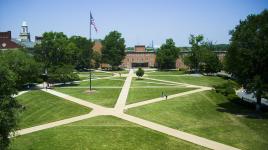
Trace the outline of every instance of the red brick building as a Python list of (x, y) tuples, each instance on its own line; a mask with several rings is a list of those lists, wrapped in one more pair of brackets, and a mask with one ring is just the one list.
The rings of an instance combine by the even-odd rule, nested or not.
[[(156, 58), (156, 52), (154, 48), (149, 47), (145, 47), (145, 45), (137, 45), (133, 48), (128, 48), (124, 51), (126, 51), (126, 55), (120, 66), (120, 67), (124, 68), (128, 68), (145, 67), (145, 68), (152, 67), (157, 67)], [(184, 49), (180, 52), (180, 56), (176, 61), (176, 68), (187, 68), (189, 67), (184, 64), (183, 59), (184, 57), (189, 55), (192, 52), (188, 49)], [(93, 50), (98, 52), (101, 53), (101, 49), (102, 47), (101, 42), (97, 41), (95, 41), (95, 46), (94, 44)], [(215, 51), (221, 62), (222, 61), (223, 61), (226, 51)], [(101, 67), (106, 68), (110, 67), (109, 66), (108, 64), (101, 64)]]
[(9, 49), (20, 48), (21, 46), (15, 42), (13, 40), (12, 42), (11, 31), (6, 31), (8, 32), (0, 32), (0, 49), (2, 50)]
[(126, 54), (125, 58), (122, 63), (121, 67), (126, 68), (144, 67), (155, 67), (156, 65), (156, 53), (153, 49), (149, 48), (147, 48), (143, 45), (136, 45), (134, 48), (134, 50), (126, 50)]

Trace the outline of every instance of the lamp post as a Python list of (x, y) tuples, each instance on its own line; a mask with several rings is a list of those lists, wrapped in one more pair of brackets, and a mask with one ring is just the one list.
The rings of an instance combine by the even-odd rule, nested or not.
[(91, 87), (91, 69), (89, 69), (90, 75), (90, 92), (92, 90)]

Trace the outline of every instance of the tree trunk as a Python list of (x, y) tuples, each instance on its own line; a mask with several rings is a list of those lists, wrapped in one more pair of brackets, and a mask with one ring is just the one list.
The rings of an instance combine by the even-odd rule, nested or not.
[(257, 95), (256, 98), (257, 98), (256, 109), (257, 113), (258, 112), (262, 111), (260, 110), (261, 106), (261, 95)]

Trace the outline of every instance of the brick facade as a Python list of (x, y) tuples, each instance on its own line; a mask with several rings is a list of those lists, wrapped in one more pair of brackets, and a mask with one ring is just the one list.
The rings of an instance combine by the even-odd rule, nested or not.
[(134, 51), (130, 51), (126, 52), (126, 54), (125, 58), (122, 63), (121, 67), (126, 68), (144, 67), (155, 67), (156, 65), (156, 53), (153, 51), (147, 52), (145, 46), (143, 45), (136, 45), (134, 49)]
[(13, 41), (12, 40), (11, 35), (11, 31), (6, 31), (8, 32), (0, 32), (0, 49), (10, 49), (19, 48), (22, 47)]
[[(157, 67), (156, 60), (156, 52), (153, 50), (147, 51), (146, 47), (143, 45), (136, 45), (134, 48), (134, 50), (126, 50), (126, 55), (120, 66), (120, 67), (125, 68), (148, 67)], [(192, 52), (188, 51), (182, 51), (180, 56), (176, 61), (176, 68), (188, 68), (188, 66), (184, 64), (183, 59), (184, 57), (189, 55)], [(96, 40), (93, 49), (93, 50), (101, 53), (101, 49), (102, 47), (101, 42), (97, 41)], [(226, 53), (226, 51), (218, 51), (214, 52), (216, 53), (220, 60), (222, 62)], [(107, 64), (101, 64), (102, 67), (109, 67), (109, 65)]]

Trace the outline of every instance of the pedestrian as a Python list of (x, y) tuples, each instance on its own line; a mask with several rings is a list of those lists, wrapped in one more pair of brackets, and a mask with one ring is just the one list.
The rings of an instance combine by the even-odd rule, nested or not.
[(168, 96), (169, 95), (165, 95), (167, 101)]

